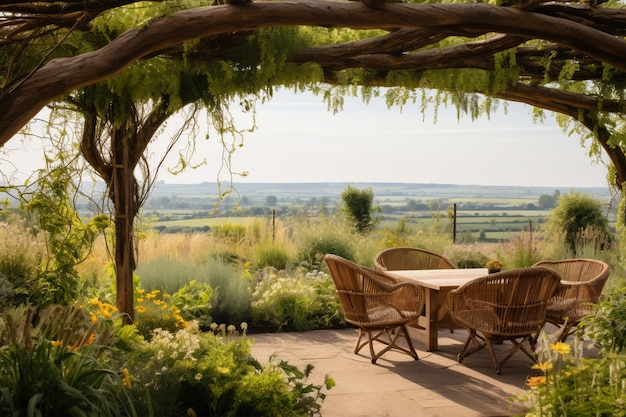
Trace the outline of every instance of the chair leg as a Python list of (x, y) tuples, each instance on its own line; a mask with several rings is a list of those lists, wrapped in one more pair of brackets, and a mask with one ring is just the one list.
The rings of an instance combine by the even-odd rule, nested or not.
[[(406, 325), (401, 325), (391, 328), (378, 329), (376, 333), (370, 329), (360, 329), (359, 336), (354, 351), (355, 355), (367, 344), (369, 347), (371, 361), (374, 365), (379, 358), (388, 351), (394, 349), (407, 354), (417, 360), (419, 360), (418, 355), (410, 338)], [(377, 353), (375, 352), (374, 345), (375, 341), (387, 346)], [(405, 337), (407, 348), (399, 345), (397, 340), (401, 337)], [(368, 340), (362, 340), (365, 335)]]
[(494, 366), (497, 374), (501, 374), (501, 369), (502, 363), (498, 362), (495, 352), (493, 348), (492, 341), (490, 337), (485, 337), (485, 343), (489, 352)]
[(567, 338), (577, 330), (576, 327), (572, 332), (573, 324), (569, 323), (567, 323), (562, 326), (562, 328), (558, 338), (558, 341), (563, 342), (565, 342)]
[[(484, 339), (480, 336), (474, 330), (470, 330), (468, 336), (464, 345), (461, 351), (457, 356), (457, 361), (462, 364), (463, 359), (486, 346)], [(469, 346), (473, 343), (474, 341), (474, 346)]]
[(368, 336), (368, 340), (362, 343), (361, 342), (361, 341), (363, 337), (366, 333), (364, 329), (359, 329), (359, 335), (354, 349), (354, 353), (356, 354), (360, 353), (359, 352), (365, 344), (369, 343), (369, 334)]

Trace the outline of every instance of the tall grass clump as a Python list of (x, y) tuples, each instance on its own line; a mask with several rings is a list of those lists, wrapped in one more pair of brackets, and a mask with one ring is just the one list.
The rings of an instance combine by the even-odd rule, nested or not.
[(542, 259), (545, 259), (539, 248), (539, 243), (536, 237), (530, 231), (523, 231), (513, 235), (510, 241), (501, 243), (497, 251), (497, 257), (502, 263), (504, 269), (509, 269), (529, 267)]
[(356, 235), (346, 223), (328, 218), (323, 218), (300, 226), (299, 233), (296, 240), (298, 248), (296, 258), (300, 266), (302, 266), (310, 270), (318, 270), (323, 268), (323, 256), (327, 254), (334, 254), (350, 260), (355, 261), (356, 250), (354, 245)]
[(496, 245), (485, 243), (476, 243), (478, 244), (466, 245), (461, 245), (457, 244), (452, 246), (445, 250), (444, 255), (460, 268), (485, 268), (488, 261), (497, 258), (494, 251)]
[(257, 269), (262, 269), (266, 267), (272, 267), (279, 270), (286, 270), (290, 259), (290, 257), (285, 246), (269, 242), (262, 242), (255, 246), (254, 251), (254, 264)]
[(211, 306), (211, 315), (214, 322), (221, 323), (232, 324), (239, 323), (246, 320), (250, 313), (251, 297), (250, 280), (245, 277), (243, 271), (238, 269), (218, 258), (211, 258), (203, 267), (203, 281), (211, 287), (214, 292), (210, 302)]
[(0, 224), (0, 306), (28, 304), (39, 304), (41, 293), (38, 276), (45, 254), (45, 243), (42, 239), (38, 239), (25, 225), (18, 221)]
[(160, 290), (169, 294), (173, 294), (193, 280), (204, 282), (208, 279), (204, 266), (180, 259), (172, 259), (166, 256), (163, 256), (141, 264), (137, 268), (135, 273), (140, 279), (142, 287), (147, 291)]

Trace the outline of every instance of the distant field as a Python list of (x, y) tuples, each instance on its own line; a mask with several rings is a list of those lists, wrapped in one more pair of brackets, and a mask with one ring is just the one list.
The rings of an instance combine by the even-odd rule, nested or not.
[(217, 218), (184, 219), (182, 219), (167, 221), (161, 221), (152, 223), (154, 227), (162, 226), (169, 227), (181, 227), (200, 228), (206, 226), (211, 227), (226, 224), (240, 224), (245, 225), (252, 218), (244, 217), (219, 217)]
[[(551, 211), (534, 209), (539, 206), (539, 197), (545, 194), (551, 195), (557, 190), (545, 187), (490, 187), (449, 185), (384, 183), (380, 184), (350, 184), (360, 189), (371, 188), (374, 194), (374, 205), (381, 208), (381, 213), (373, 213), (381, 218), (380, 227), (395, 228), (401, 220), (407, 221), (407, 227), (413, 227), (419, 223), (429, 222), (436, 216), (442, 222), (451, 224), (447, 207), (456, 204), (456, 224), (457, 236), (470, 234), (476, 239), (484, 237), (490, 240), (507, 240), (530, 225), (535, 232), (550, 218)], [(155, 216), (161, 220), (151, 224), (160, 229), (166, 228), (175, 233), (187, 229), (198, 229), (225, 224), (248, 224), (253, 217), (229, 217), (230, 211), (223, 207), (233, 207), (238, 199), (221, 204), (219, 217), (211, 217), (215, 204), (210, 202), (215, 194), (214, 186), (205, 183), (193, 186), (159, 184), (152, 198), (156, 198), (154, 206), (146, 205), (144, 213), (146, 217)], [(341, 204), (341, 193), (348, 184), (320, 183), (316, 184), (268, 184), (242, 185), (238, 186), (239, 198), (245, 198), (244, 209), (259, 208), (268, 210), (267, 201), (271, 195), (275, 202), (272, 208), (279, 212), (298, 212), (316, 214), (314, 209), (323, 199), (325, 207), (332, 210)], [(606, 201), (606, 189), (583, 189), (582, 191)], [(615, 222), (614, 218), (608, 218), (612, 227)], [(408, 210), (411, 206), (416, 207), (414, 211)]]

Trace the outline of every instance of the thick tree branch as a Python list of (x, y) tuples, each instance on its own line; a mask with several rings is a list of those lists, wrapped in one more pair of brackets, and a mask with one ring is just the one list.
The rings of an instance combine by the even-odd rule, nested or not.
[[(254, 30), (274, 26), (311, 25), (345, 27), (357, 29), (379, 29), (418, 28), (441, 31), (447, 33), (496, 32), (520, 37), (542, 39), (563, 45), (611, 65), (619, 71), (626, 72), (626, 40), (613, 36), (568, 20), (512, 8), (490, 6), (483, 4), (386, 4), (379, 9), (373, 9), (360, 3), (304, 0), (293, 2), (258, 2), (235, 6), (229, 5), (200, 8), (183, 11), (150, 23), (146, 28), (129, 30), (99, 50), (73, 57), (52, 60), (34, 73), (16, 89), (7, 88), (0, 98), (0, 147), (4, 144), (46, 104), (63, 93), (109, 78), (139, 59), (187, 40), (225, 33)], [(620, 19), (626, 11), (618, 10)]]

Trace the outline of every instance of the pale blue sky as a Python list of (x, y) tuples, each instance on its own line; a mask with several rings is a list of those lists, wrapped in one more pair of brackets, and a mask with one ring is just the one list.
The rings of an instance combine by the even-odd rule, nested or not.
[[(319, 96), (282, 90), (268, 103), (257, 107), (257, 130), (245, 135), (244, 146), (237, 149), (233, 157), (233, 171), (246, 171), (250, 174), (245, 178), (235, 177), (235, 182), (392, 182), (485, 185), (542, 186), (565, 188), (578, 187), (606, 187), (606, 167), (592, 162), (580, 145), (579, 138), (566, 136), (550, 116), (542, 125), (533, 123), (531, 107), (510, 102), (507, 116), (501, 109), (489, 119), (485, 117), (475, 121), (466, 116), (458, 121), (455, 109), (439, 109), (437, 124), (433, 123), (432, 114), (427, 114), (424, 120), (418, 105), (408, 105), (401, 111), (397, 108), (387, 109), (383, 99), (373, 99), (367, 106), (358, 99), (347, 99), (343, 111), (333, 115)], [(195, 162), (206, 158), (207, 165), (173, 177), (163, 168), (158, 178), (168, 183), (195, 183), (216, 181), (222, 152), (213, 133), (207, 143), (200, 134)], [(14, 138), (6, 147), (12, 151), (0, 163), (0, 170), (6, 174), (16, 165), (24, 172), (40, 158), (41, 151), (35, 142), (28, 145)], [(166, 163), (164, 167), (176, 165), (176, 150)], [(239, 115), (240, 127), (247, 127), (248, 122)], [(152, 150), (158, 154), (158, 145)]]
[[(270, 103), (258, 107), (257, 130), (246, 135), (244, 146), (237, 149), (233, 159), (233, 171), (249, 171), (249, 176), (236, 182), (384, 182), (435, 183), (569, 187), (606, 187), (606, 167), (592, 162), (581, 145), (579, 138), (566, 136), (550, 115), (543, 124), (534, 124), (532, 117), (532, 108), (510, 102), (507, 116), (502, 109), (492, 116), (473, 121), (467, 116), (458, 121), (455, 109), (439, 110), (437, 124), (433, 123), (432, 113), (423, 120), (419, 105), (409, 105), (401, 111), (397, 108), (387, 109), (383, 99), (375, 99), (367, 105), (356, 99), (347, 99), (343, 111), (333, 115), (319, 96), (281, 91)], [(192, 183), (215, 180), (219, 160), (211, 159), (209, 165), (176, 177), (164, 174), (159, 177), (167, 182)]]

